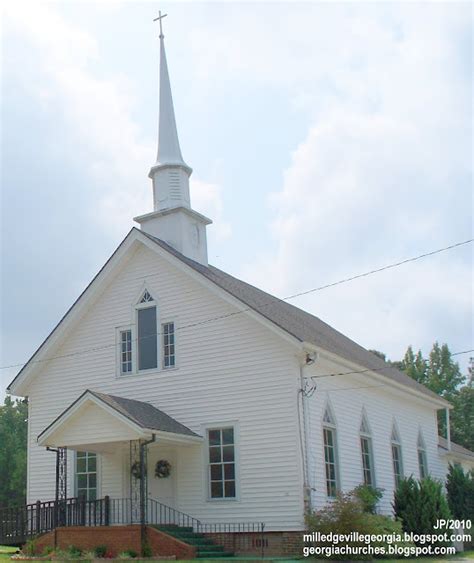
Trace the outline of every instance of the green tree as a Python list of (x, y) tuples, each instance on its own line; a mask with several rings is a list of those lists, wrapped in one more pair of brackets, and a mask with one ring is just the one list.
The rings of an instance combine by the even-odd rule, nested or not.
[(406, 352), (403, 360), (399, 362), (400, 368), (404, 371), (411, 377), (420, 383), (426, 385), (428, 384), (428, 379), (429, 375), (427, 362), (423, 357), (421, 350), (419, 350), (415, 356), (412, 346), (409, 346)]
[(460, 386), (465, 382), (466, 377), (462, 375), (458, 363), (453, 360), (448, 345), (444, 344), (441, 346), (435, 342), (429, 355), (428, 366), (428, 370), (426, 384), (430, 389), (444, 398), (450, 400), (455, 396), (458, 391)]
[(447, 500), (443, 492), (443, 486), (441, 482), (430, 477), (420, 480), (411, 477), (401, 480), (394, 494), (393, 506), (395, 517), (401, 520), (403, 529), (405, 532), (417, 534), (431, 534), (435, 532), (434, 527), (440, 519), (448, 520), (451, 516)]
[(450, 415), (451, 429), (451, 436), (454, 442), (458, 443), (474, 452), (474, 387), (466, 385), (459, 390), (459, 391), (451, 400), (454, 407)]
[(473, 471), (465, 473), (461, 466), (457, 464), (453, 465), (450, 464), (447, 478), (446, 487), (448, 498), (449, 507), (454, 518), (459, 519), (471, 519), (474, 512), (474, 475)]
[(8, 506), (25, 503), (26, 498), (26, 478), (27, 432), (28, 407), (26, 402), (21, 400), (13, 400), (8, 396), (4, 400), (4, 405), (0, 406), (0, 506)]

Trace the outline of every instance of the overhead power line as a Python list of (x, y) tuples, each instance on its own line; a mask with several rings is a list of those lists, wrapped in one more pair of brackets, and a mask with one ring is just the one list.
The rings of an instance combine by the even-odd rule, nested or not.
[[(409, 263), (472, 243), (474, 239), (468, 239), (432, 251), (393, 263), (349, 277), (281, 298), (272, 297), (272, 300), (259, 305), (259, 310), (263, 308), (274, 306), (281, 301), (288, 301), (295, 298), (349, 282)], [(21, 367), (27, 364), (41, 363), (50, 361), (54, 359), (60, 359), (97, 351), (118, 347), (122, 343), (116, 343), (79, 350), (69, 353), (36, 360), (32, 360), (15, 364), (0, 366), (0, 370), (16, 368)], [(233, 312), (213, 317), (185, 325), (180, 326), (175, 328), (175, 331), (183, 330), (229, 318), (247, 312), (256, 310), (252, 307), (246, 307)], [(340, 374), (330, 374), (323, 376), (341, 375), (351, 373), (362, 373), (366, 371), (378, 371), (371, 369), (352, 372), (344, 372)], [(163, 332), (158, 332), (141, 338), (142, 339), (161, 336)], [(149, 276), (141, 276), (135, 279), (142, 279), (155, 274), (149, 274)], [(469, 352), (459, 352), (455, 354), (468, 353)], [(388, 366), (380, 369), (386, 369), (390, 366)], [(137, 342), (136, 338), (133, 342)]]
[[(369, 368), (361, 370), (355, 370), (342, 372), (338, 372), (313, 376), (312, 375), (312, 379), (331, 377), (344, 375), (365, 373), (370, 372), (376, 372), (385, 370), (390, 369), (399, 369), (392, 365), (388, 365), (377, 368)], [(455, 352), (450, 354), (451, 356), (455, 356), (469, 353), (474, 352), (474, 348), (470, 350)]]

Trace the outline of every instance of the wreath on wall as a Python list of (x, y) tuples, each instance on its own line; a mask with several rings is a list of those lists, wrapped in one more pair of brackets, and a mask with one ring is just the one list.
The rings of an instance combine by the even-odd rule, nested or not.
[(141, 465), (139, 461), (135, 461), (132, 465), (131, 468), (131, 472), (132, 476), (136, 479), (141, 479)]
[(171, 467), (172, 467), (169, 461), (165, 460), (158, 460), (155, 466), (155, 477), (160, 478), (168, 478), (171, 472)]

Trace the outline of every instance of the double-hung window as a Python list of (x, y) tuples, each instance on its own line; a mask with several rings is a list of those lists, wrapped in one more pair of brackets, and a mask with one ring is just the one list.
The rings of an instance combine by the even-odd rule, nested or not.
[(426, 450), (424, 440), (420, 429), (418, 437), (417, 446), (418, 459), (420, 479), (424, 479), (429, 475), (427, 459)]
[(174, 322), (169, 322), (162, 325), (163, 357), (163, 368), (170, 368), (175, 366), (175, 329)]
[(140, 299), (134, 308), (134, 321), (135, 327), (125, 327), (118, 331), (118, 362), (120, 375), (128, 375), (157, 369), (160, 365), (163, 370), (176, 367), (176, 345), (175, 322), (167, 322), (160, 325), (157, 304), (150, 292), (145, 289)]
[(365, 412), (364, 411), (362, 418), (360, 430), (360, 439), (363, 479), (364, 484), (370, 486), (375, 487), (375, 481), (372, 439), (370, 429)]
[(120, 370), (121, 374), (126, 374), (132, 372), (132, 331), (129, 329), (120, 331)]
[(233, 426), (223, 428), (214, 428), (207, 431), (208, 446), (209, 496), (212, 499), (236, 499), (236, 467), (235, 444), (235, 434)]
[(339, 487), (339, 474), (337, 448), (337, 437), (335, 420), (329, 405), (326, 408), (323, 418), (323, 438), (325, 465), (326, 487), (327, 496), (331, 498), (336, 497)]
[(75, 466), (75, 488), (77, 497), (87, 501), (96, 500), (97, 496), (97, 455), (92, 452), (87, 452), (79, 451), (76, 453)]
[(392, 458), (394, 477), (396, 487), (403, 478), (403, 467), (402, 450), (401, 443), (398, 431), (396, 425), (394, 424), (392, 429), (391, 440), (391, 444)]

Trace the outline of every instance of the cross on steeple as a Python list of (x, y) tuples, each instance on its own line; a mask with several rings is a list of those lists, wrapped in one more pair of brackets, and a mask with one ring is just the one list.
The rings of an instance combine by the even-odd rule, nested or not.
[(163, 16), (160, 10), (159, 12), (159, 16), (152, 21), (156, 22), (154, 21), (159, 21), (160, 30), (160, 34), (159, 37), (162, 38), (164, 37), (162, 27), (162, 19), (167, 16), (167, 14), (163, 14)]

